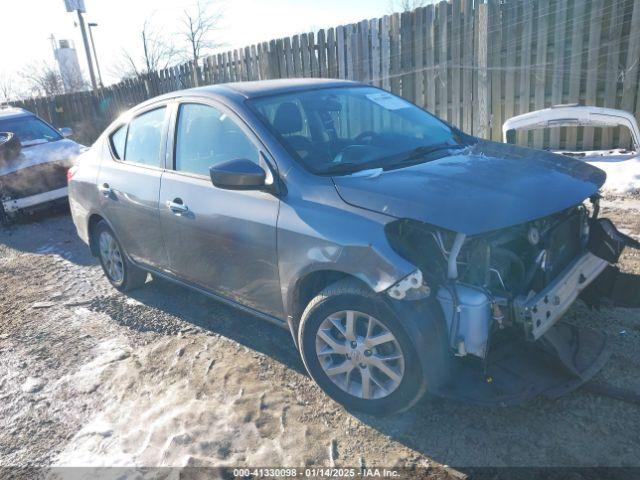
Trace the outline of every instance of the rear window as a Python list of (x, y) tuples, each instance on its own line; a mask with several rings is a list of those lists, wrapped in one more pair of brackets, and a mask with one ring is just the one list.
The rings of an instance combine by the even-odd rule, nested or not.
[(128, 125), (124, 125), (119, 128), (111, 135), (110, 140), (113, 152), (118, 159), (139, 164), (157, 167), (161, 164), (160, 159), (161, 141), (165, 117), (166, 107), (162, 107), (144, 113), (132, 119)]
[(36, 143), (56, 141), (62, 139), (61, 134), (56, 130), (37, 117), (32, 115), (14, 117), (12, 118), (0, 119), (0, 131), (11, 132), (16, 135), (25, 147), (32, 143)]

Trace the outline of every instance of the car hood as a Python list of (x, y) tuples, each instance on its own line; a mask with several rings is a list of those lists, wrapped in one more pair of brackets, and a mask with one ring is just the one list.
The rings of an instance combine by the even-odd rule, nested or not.
[(473, 235), (495, 230), (522, 223), (549, 215), (578, 204), (599, 190), (607, 176), (602, 170), (578, 160), (538, 150), (486, 141), (479, 142), (445, 157), (419, 164), (380, 173), (372, 171), (332, 177), (341, 199), (352, 205), (400, 218), (411, 218), (456, 232)]
[(29, 167), (41, 164), (67, 160), (71, 162), (81, 153), (84, 147), (74, 141), (67, 139), (63, 139), (55, 141), (37, 144), (29, 146), (24, 146), (18, 156), (6, 162), (0, 164), (0, 175), (4, 175), (10, 173)]

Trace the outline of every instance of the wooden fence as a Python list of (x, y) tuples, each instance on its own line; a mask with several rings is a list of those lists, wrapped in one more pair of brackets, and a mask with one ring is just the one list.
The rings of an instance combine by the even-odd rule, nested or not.
[[(148, 98), (179, 89), (233, 81), (299, 77), (327, 77), (359, 80), (391, 90), (469, 132), (482, 137), (501, 140), (501, 124), (511, 116), (557, 104), (574, 103), (620, 108), (640, 115), (639, 75), (640, 49), (640, 0), (450, 0), (403, 13), (274, 40), (210, 56), (199, 65), (185, 64), (124, 81), (95, 92), (86, 92), (14, 102), (35, 112), (59, 126), (73, 126), (82, 142), (91, 142), (108, 123), (120, 113)], [(537, 147), (604, 147), (630, 141), (626, 132), (588, 128), (563, 129), (522, 133), (519, 140)]]

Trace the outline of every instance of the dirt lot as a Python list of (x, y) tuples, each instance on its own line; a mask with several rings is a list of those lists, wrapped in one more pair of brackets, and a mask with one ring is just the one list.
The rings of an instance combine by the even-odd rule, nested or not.
[[(476, 466), (640, 466), (640, 407), (578, 390), (558, 400), (537, 399), (521, 407), (485, 408), (428, 399), (406, 414), (385, 418), (351, 414), (324, 396), (305, 373), (288, 332), (185, 289), (155, 279), (131, 295), (119, 294), (107, 284), (97, 263), (76, 236), (70, 217), (62, 212), (11, 227), (0, 233), (0, 466), (87, 465), (183, 466), (188, 465), (348, 465), (428, 465), (440, 479), (449, 476), (441, 465), (451, 465), (461, 470)], [(612, 358), (597, 378), (640, 391), (640, 310), (612, 309), (597, 313), (579, 303), (567, 314), (572, 321), (599, 326), (611, 337)], [(637, 199), (615, 200), (603, 213), (637, 236), (640, 232), (640, 205)], [(640, 273), (640, 254), (628, 251), (622, 261), (625, 269)]]

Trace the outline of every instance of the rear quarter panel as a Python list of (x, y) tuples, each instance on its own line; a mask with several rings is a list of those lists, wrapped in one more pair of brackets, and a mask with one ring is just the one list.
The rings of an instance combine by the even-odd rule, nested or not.
[(71, 214), (79, 236), (85, 243), (89, 244), (89, 239), (88, 224), (90, 216), (95, 213), (99, 213), (99, 200), (97, 188), (97, 181), (101, 163), (103, 157), (108, 154), (108, 147), (102, 136), (93, 145), (93, 146), (77, 158), (76, 163), (76, 170), (69, 184), (69, 201)]

